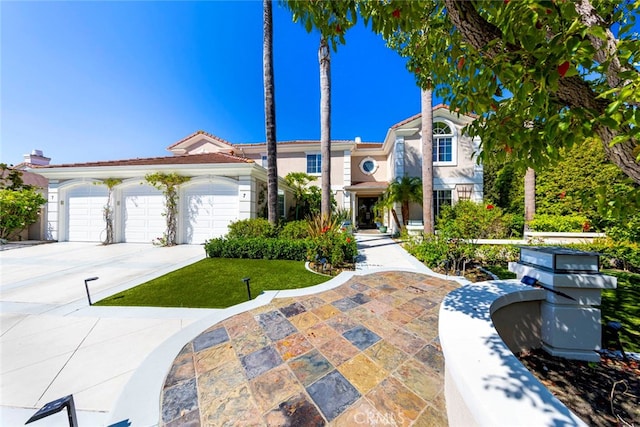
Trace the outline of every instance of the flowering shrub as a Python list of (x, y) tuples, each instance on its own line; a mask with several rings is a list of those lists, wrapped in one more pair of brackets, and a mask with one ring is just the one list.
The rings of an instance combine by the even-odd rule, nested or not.
[(323, 226), (316, 235), (310, 238), (310, 246), (307, 255), (307, 259), (312, 262), (320, 262), (323, 260), (333, 265), (338, 265), (347, 262), (351, 262), (357, 254), (357, 246), (354, 237), (347, 233), (340, 233), (338, 228), (335, 224)]

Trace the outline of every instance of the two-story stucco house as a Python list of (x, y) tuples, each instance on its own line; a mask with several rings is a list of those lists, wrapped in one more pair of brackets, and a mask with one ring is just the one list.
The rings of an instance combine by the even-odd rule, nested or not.
[[(266, 199), (266, 144), (233, 144), (206, 132), (198, 131), (169, 146), (172, 156), (163, 157), (43, 166), (30, 169), (49, 179), (46, 238), (61, 241), (103, 241), (105, 225), (103, 212), (107, 201), (108, 190), (103, 180), (114, 177), (123, 181), (112, 189), (112, 204), (114, 208), (115, 242), (150, 242), (164, 232), (163, 197), (160, 191), (145, 183), (145, 175), (156, 172), (173, 172), (192, 177), (180, 190), (180, 214), (178, 222), (178, 240), (182, 243), (201, 243), (210, 238), (225, 235), (229, 222), (259, 216), (264, 210)], [(372, 207), (391, 181), (402, 176), (421, 176), (421, 118), (419, 114), (390, 127), (383, 143), (362, 143), (360, 139), (331, 141), (331, 186), (339, 207), (351, 210), (354, 223), (362, 227), (374, 226)], [(477, 164), (474, 155), (480, 143), (463, 134), (462, 128), (472, 121), (473, 117), (451, 113), (445, 105), (434, 107), (434, 153), (434, 200), (436, 209), (461, 199), (482, 200), (482, 166)], [(320, 185), (320, 141), (288, 141), (278, 143), (278, 175), (283, 177), (290, 172), (305, 172), (319, 177), (313, 185)], [(282, 179), (280, 183), (280, 213), (285, 216), (292, 204), (292, 192)], [(416, 205), (411, 208), (409, 220), (422, 221), (421, 207)], [(394, 231), (394, 223), (389, 223), (390, 230)]]

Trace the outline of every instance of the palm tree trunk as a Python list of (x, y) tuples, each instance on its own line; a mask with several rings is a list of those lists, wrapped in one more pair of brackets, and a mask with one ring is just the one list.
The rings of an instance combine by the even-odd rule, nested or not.
[(321, 38), (318, 55), (320, 67), (320, 87), (321, 91), (320, 106), (321, 132), (321, 192), (321, 216), (326, 219), (330, 217), (331, 213), (331, 137), (330, 133), (331, 129), (331, 91), (330, 68), (330, 53), (326, 38)]
[(278, 220), (278, 185), (277, 162), (276, 128), (275, 111), (275, 93), (273, 63), (272, 22), (272, 5), (271, 0), (263, 0), (263, 69), (264, 91), (265, 124), (267, 151), (267, 167), (268, 219), (271, 224), (277, 224)]
[(433, 188), (433, 160), (432, 156), (433, 144), (433, 120), (432, 97), (432, 89), (430, 88), (421, 90), (422, 142), (422, 166), (423, 204), (423, 223), (424, 227), (423, 231), (425, 235), (430, 235), (434, 234)]
[(524, 198), (525, 214), (524, 212), (525, 220), (525, 230), (528, 230), (528, 223), (534, 218), (536, 206), (535, 201), (535, 184), (536, 176), (535, 172), (532, 168), (528, 168), (525, 175), (524, 184)]

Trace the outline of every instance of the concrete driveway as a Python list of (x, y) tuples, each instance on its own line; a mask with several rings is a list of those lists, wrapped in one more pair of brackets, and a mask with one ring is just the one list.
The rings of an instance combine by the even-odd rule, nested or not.
[[(21, 425), (45, 403), (70, 394), (74, 397), (80, 425), (104, 425), (105, 416), (111, 409), (126, 382), (151, 351), (169, 337), (191, 323), (215, 312), (215, 310), (89, 306), (83, 280), (96, 275), (99, 279), (89, 283), (92, 301), (98, 300), (204, 258), (205, 253), (202, 245), (184, 245), (168, 248), (155, 247), (148, 244), (118, 244), (105, 246), (88, 243), (73, 243), (63, 242), (24, 247), (0, 252), (0, 425)], [(69, 425), (64, 411), (31, 425)]]

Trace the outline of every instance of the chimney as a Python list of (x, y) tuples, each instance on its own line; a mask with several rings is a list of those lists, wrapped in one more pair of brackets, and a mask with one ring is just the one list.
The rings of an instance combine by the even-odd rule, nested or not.
[(361, 138), (360, 136), (356, 136), (355, 139), (355, 143), (357, 143), (357, 144), (362, 142)]
[(49, 165), (51, 158), (45, 157), (42, 150), (35, 149), (29, 154), (24, 154), (24, 162), (32, 165), (39, 166), (44, 166)]

